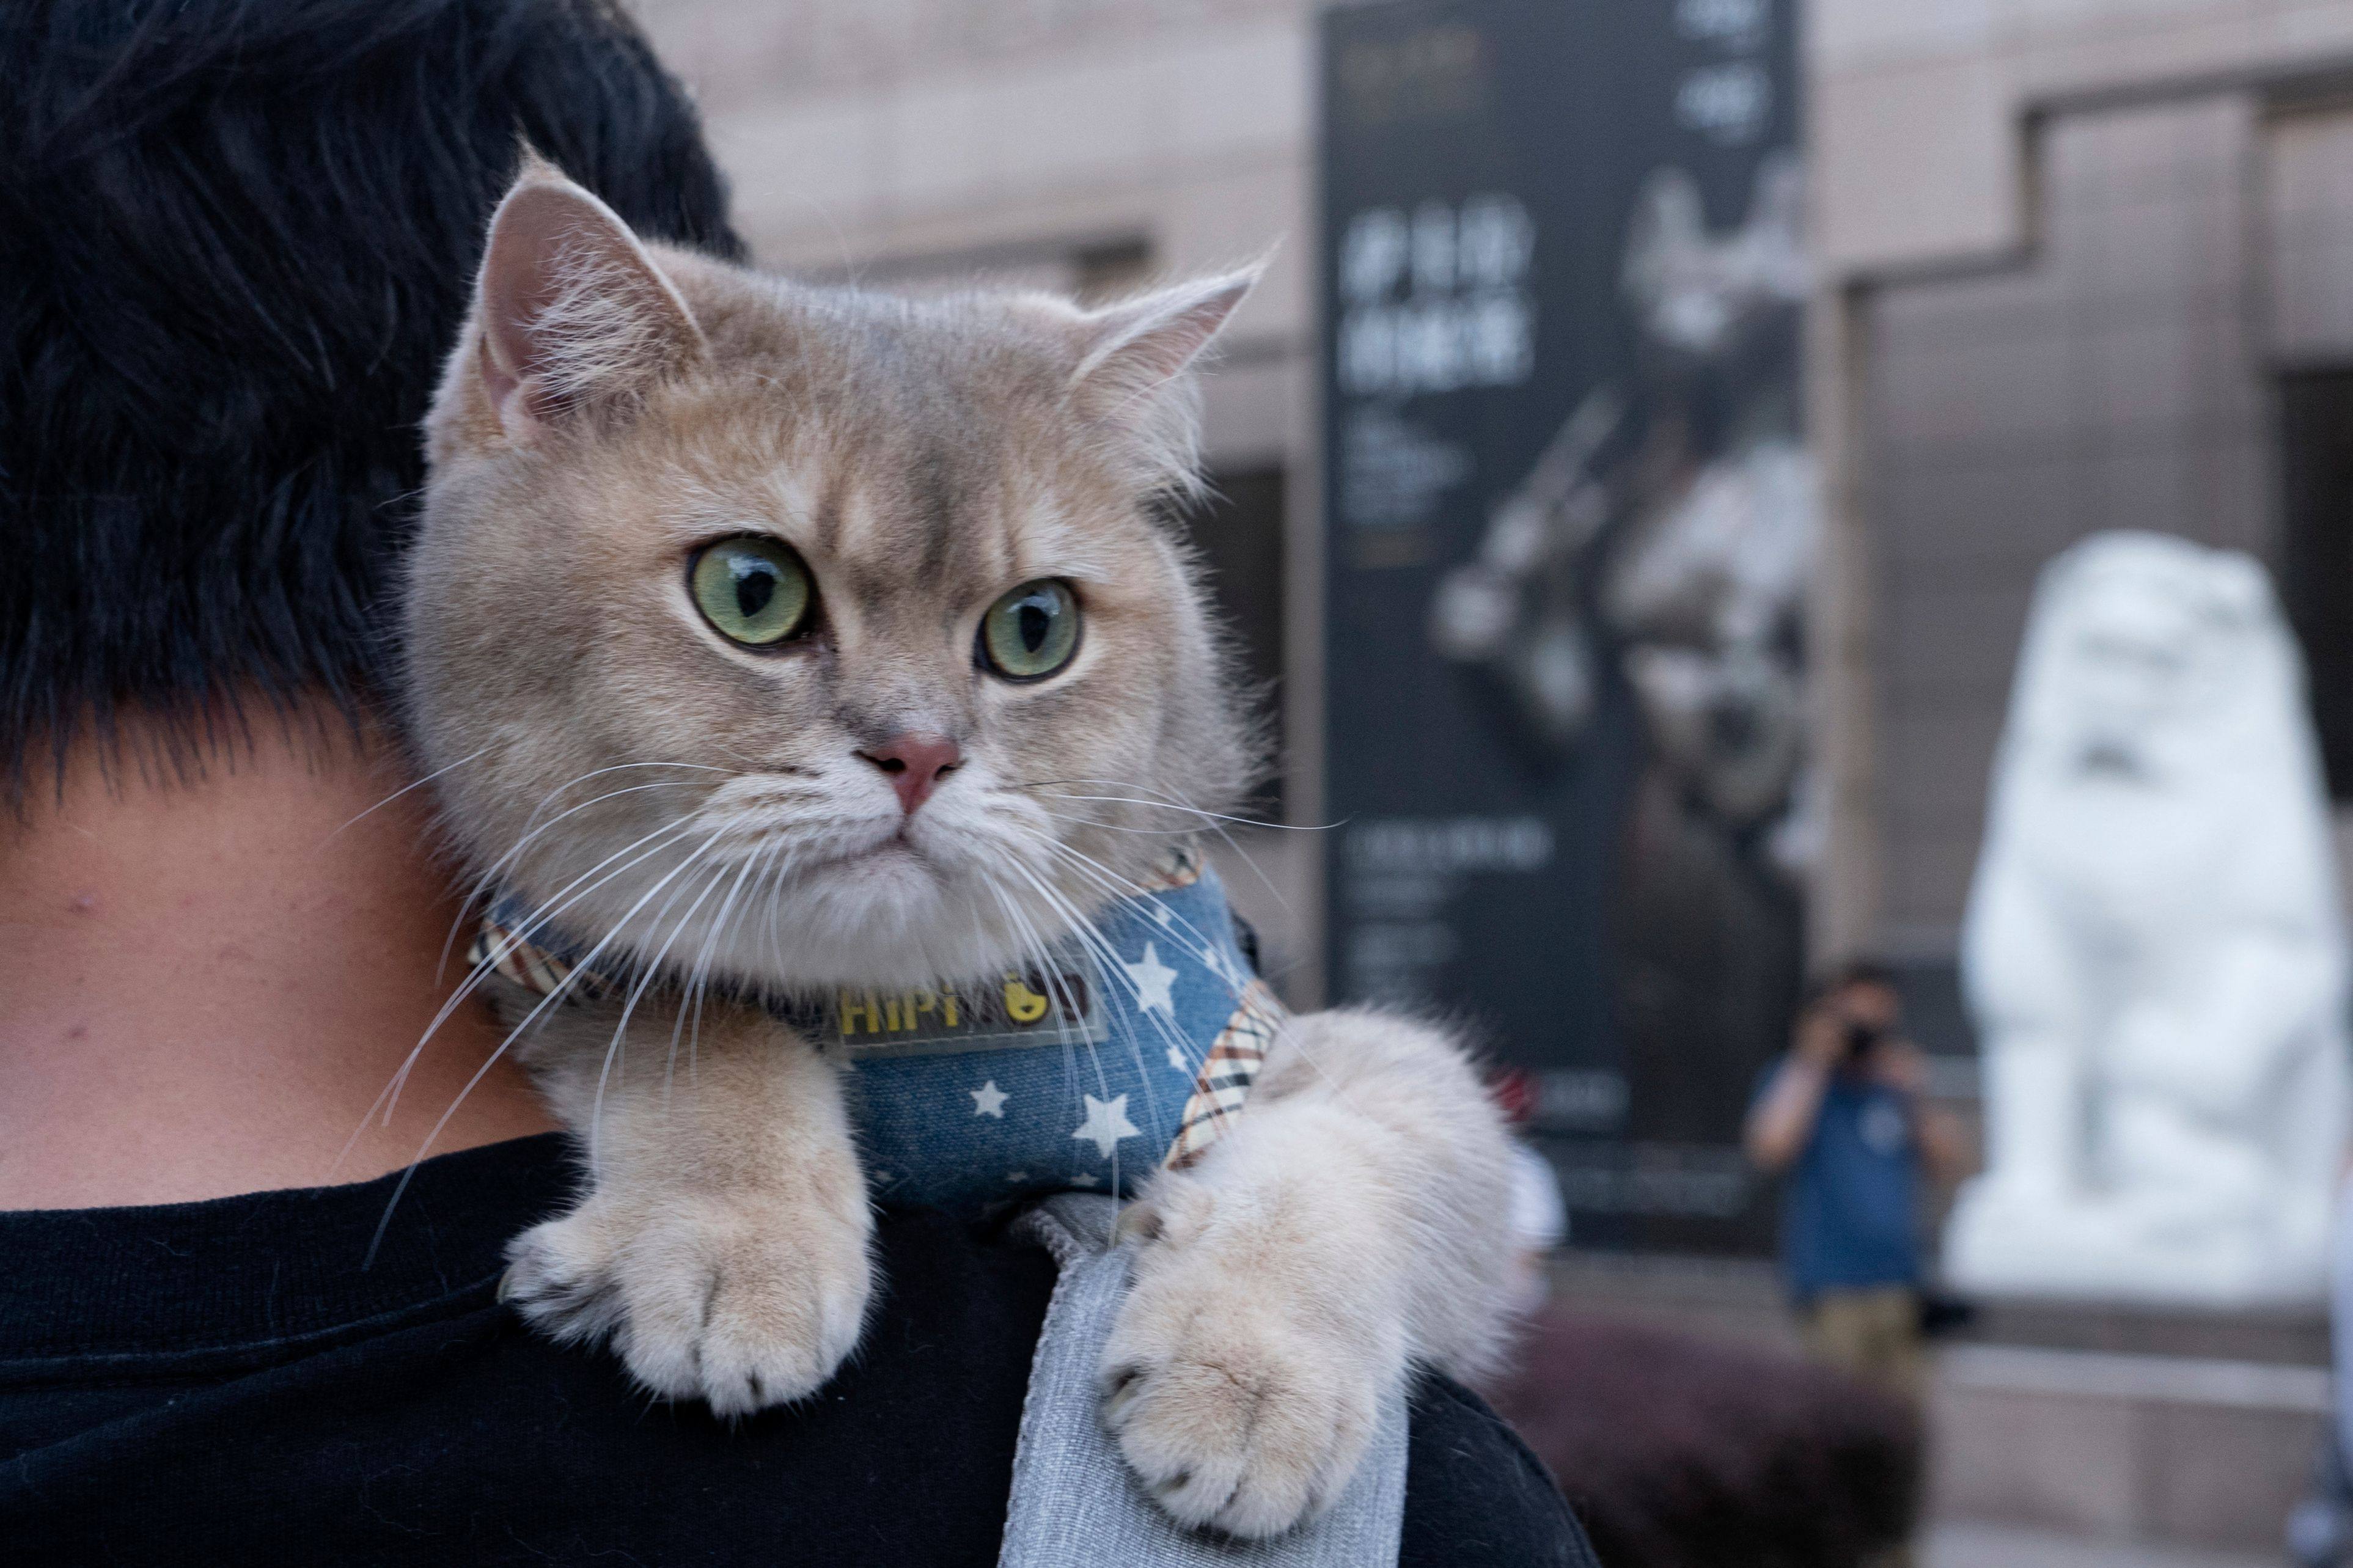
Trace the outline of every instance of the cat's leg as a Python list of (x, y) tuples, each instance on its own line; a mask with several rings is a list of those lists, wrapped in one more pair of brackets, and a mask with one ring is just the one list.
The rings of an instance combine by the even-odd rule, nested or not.
[(715, 1415), (733, 1417), (808, 1394), (828, 1379), (857, 1342), (871, 1294), (872, 1220), (836, 1068), (786, 1027), (754, 1008), (708, 1003), (687, 1025), (673, 1059), (675, 1009), (648, 997), (633, 1015), (619, 1051), (612, 1047), (618, 1007), (562, 1007), (528, 1054), (543, 1091), (586, 1155), (590, 1184), (575, 1208), (515, 1239), (502, 1293), (529, 1321), (562, 1340), (611, 1339), (632, 1375), (656, 1394), (705, 1400)]
[(1379, 1404), (1420, 1363), (1460, 1374), (1480, 1371), (1495, 1354), (1505, 1331), (1510, 1148), (1502, 1120), (1460, 1047), (1435, 1029), (1377, 1012), (1336, 1011), (1294, 1020), (1274, 1044), (1242, 1115), (1189, 1171), (1160, 1173), (1129, 1216), (1144, 1235), (1132, 1288), (1101, 1363), (1105, 1420), (1138, 1476), (1178, 1520), (1251, 1537), (1276, 1533), (1316, 1511), (1346, 1485), (1372, 1436)]

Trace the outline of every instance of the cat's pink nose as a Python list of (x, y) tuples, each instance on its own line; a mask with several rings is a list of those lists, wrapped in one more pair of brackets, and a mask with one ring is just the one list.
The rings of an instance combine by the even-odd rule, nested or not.
[(858, 753), (890, 777), (905, 814), (911, 816), (928, 799), (941, 778), (956, 768), (963, 760), (960, 747), (952, 740), (936, 735), (902, 734)]

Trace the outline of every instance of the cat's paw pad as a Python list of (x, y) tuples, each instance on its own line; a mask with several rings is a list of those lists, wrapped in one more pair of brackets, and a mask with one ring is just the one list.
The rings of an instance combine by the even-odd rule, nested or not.
[(1344, 1489), (1362, 1458), (1373, 1434), (1383, 1378), (1377, 1360), (1329, 1331), (1285, 1323), (1263, 1303), (1250, 1303), (1248, 1282), (1209, 1283), (1172, 1279), (1141, 1284), (1127, 1300), (1101, 1364), (1102, 1418), (1147, 1490), (1181, 1523), (1252, 1538), (1278, 1534), (1316, 1513)]
[(595, 1205), (525, 1233), (510, 1248), (511, 1266), (501, 1295), (534, 1324), (567, 1341), (609, 1337), (633, 1377), (658, 1396), (704, 1401), (714, 1415), (729, 1419), (804, 1397), (824, 1384), (855, 1347), (871, 1292), (871, 1273), (862, 1229), (827, 1223), (816, 1214), (772, 1207), (748, 1213), (710, 1201), (681, 1199), (625, 1212), (599, 1211)]

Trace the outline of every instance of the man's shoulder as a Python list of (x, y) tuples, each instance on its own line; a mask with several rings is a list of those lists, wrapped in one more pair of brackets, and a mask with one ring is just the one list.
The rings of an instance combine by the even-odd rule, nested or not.
[[(40, 1373), (0, 1388), (0, 1535), (69, 1562), (106, 1550), (186, 1561), (520, 1562), (606, 1554), (645, 1561), (762, 1561), (786, 1538), (812, 1561), (984, 1563), (995, 1561), (1038, 1331), (1055, 1285), (1049, 1255), (1003, 1235), (919, 1211), (885, 1211), (877, 1232), (881, 1289), (860, 1353), (813, 1399), (730, 1426), (694, 1407), (650, 1404), (607, 1352), (556, 1345), (527, 1331), (494, 1297), (501, 1242), (569, 1178), (555, 1149), (479, 1152), (417, 1177), (409, 1247), (388, 1246), (361, 1302), (306, 1285), (290, 1248), (357, 1258), (385, 1199), (373, 1186), (239, 1200), (179, 1215), (177, 1273), (154, 1284), (171, 1300), (254, 1300), (157, 1339), (161, 1296), (121, 1301), (121, 1342), (76, 1320), (69, 1340), (14, 1346)], [(1402, 1563), (1588, 1568), (1591, 1553), (1543, 1468), (1494, 1414), (1460, 1387), (1432, 1379), (1417, 1391), (1410, 1426)], [(58, 1257), (58, 1308), (90, 1301), (68, 1267), (111, 1246), (129, 1266), (153, 1250), (164, 1215), (91, 1217)], [(383, 1308), (406, 1265), (410, 1305)], [(648, 1509), (648, 1497), (693, 1498), (705, 1507)]]

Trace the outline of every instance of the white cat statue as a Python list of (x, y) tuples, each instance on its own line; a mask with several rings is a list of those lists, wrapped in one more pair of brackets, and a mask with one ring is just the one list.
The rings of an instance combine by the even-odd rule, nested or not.
[(2323, 784), (2306, 710), (2301, 663), (2262, 567), (2247, 556), (2145, 532), (2111, 532), (2081, 542), (2045, 567), (2037, 589), (1994, 773), (1990, 816), (1962, 934), (1962, 978), (1983, 1051), (1989, 1167), (1962, 1191), (1945, 1239), (1947, 1279), (1976, 1292), (2230, 1308), (2317, 1301), (2324, 1292), (2330, 1209), (2348, 1111), (2347, 970)]

